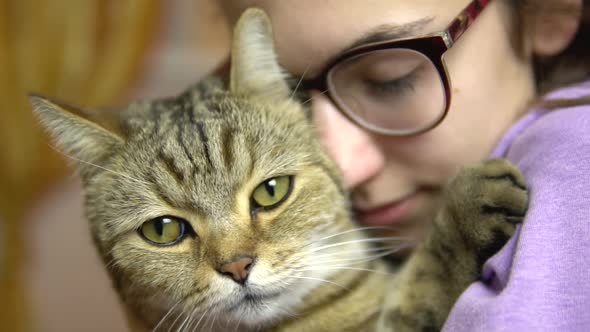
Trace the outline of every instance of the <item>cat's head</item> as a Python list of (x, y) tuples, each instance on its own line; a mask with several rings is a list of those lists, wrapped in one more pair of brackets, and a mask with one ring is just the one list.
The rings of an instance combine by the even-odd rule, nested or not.
[(92, 114), (70, 108), (40, 97), (33, 97), (36, 111), (45, 127), (52, 133), (59, 148), (76, 161), (85, 189), (87, 214), (97, 246), (123, 299), (152, 327), (161, 321), (161, 326), (194, 326), (198, 320), (218, 316), (223, 320), (255, 325), (264, 324), (296, 309), (310, 292), (338, 272), (330, 266), (341, 265), (360, 254), (362, 244), (351, 241), (358, 236), (348, 218), (346, 201), (336, 168), (322, 151), (300, 104), (291, 99), (291, 93), (275, 57), (269, 20), (262, 11), (252, 9), (245, 13), (236, 28), (229, 91), (223, 89), (220, 82), (214, 79), (207, 80), (177, 97), (149, 102), (137, 102), (118, 112)]

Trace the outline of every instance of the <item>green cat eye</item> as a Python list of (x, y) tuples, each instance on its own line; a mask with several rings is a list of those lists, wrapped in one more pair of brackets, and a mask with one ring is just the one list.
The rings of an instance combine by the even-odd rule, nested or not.
[(261, 208), (267, 210), (271, 209), (277, 206), (287, 198), (291, 191), (293, 181), (291, 176), (282, 176), (278, 177), (267, 179), (256, 187), (252, 195), (252, 200), (255, 208)]
[(185, 235), (186, 221), (179, 218), (168, 216), (159, 217), (143, 223), (139, 231), (143, 238), (153, 244), (160, 246), (169, 246), (177, 243), (183, 239)]

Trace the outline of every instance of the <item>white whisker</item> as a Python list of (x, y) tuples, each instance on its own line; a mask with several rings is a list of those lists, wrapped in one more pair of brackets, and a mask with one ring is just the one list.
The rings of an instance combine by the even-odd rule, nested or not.
[(334, 282), (327, 280), (319, 278), (310, 277), (296, 276), (285, 276), (288, 278), (302, 279), (313, 280), (323, 282), (325, 282), (341, 288), (348, 291), (351, 290), (346, 287)]
[(204, 312), (200, 318), (197, 322), (195, 327), (194, 327), (193, 331), (197, 331), (198, 327), (202, 320), (208, 312), (212, 307), (211, 307), (204, 311)]
[(152, 185), (148, 182), (140, 180), (124, 174), (114, 171), (87, 161), (82, 160), (64, 153), (58, 149), (51, 145), (49, 145), (51, 148), (64, 156), (75, 161), (89, 165), (103, 170), (111, 173), (125, 178), (136, 182), (150, 186)]
[(300, 85), (304, 79), (305, 76), (310, 67), (309, 63), (308, 65), (301, 76), (292, 93), (291, 94), (289, 99), (291, 99), (292, 100), (296, 93)]
[(324, 237), (313, 241), (307, 245), (310, 245), (319, 242), (338, 236), (355, 232), (360, 232), (368, 230), (391, 230), (395, 228), (384, 226), (368, 226), (366, 227), (362, 227), (351, 229)]
[[(343, 251), (333, 252), (316, 255), (313, 256), (314, 259), (329, 257), (340, 256), (352, 254), (357, 254), (360, 252), (357, 250), (345, 250)], [(397, 245), (395, 246), (391, 245), (387, 245), (389, 246), (375, 247), (370, 247), (363, 251), (363, 253), (379, 252), (379, 251), (395, 249), (399, 247), (403, 247), (403, 245)]]
[(268, 303), (264, 303), (264, 306), (268, 309), (272, 311), (279, 311), (283, 313), (285, 315), (292, 318), (295, 317), (291, 312), (286, 309), (279, 306), (278, 305), (272, 306)]
[(185, 316), (185, 313), (183, 309), (177, 316), (176, 318), (169, 327), (167, 331), (167, 332), (171, 332), (173, 328), (176, 324), (179, 318), (183, 316), (184, 314)]
[(180, 325), (177, 330), (177, 332), (181, 332), (183, 330), (183, 326), (189, 321), (193, 312), (192, 309), (190, 312)]
[[(311, 97), (305, 101), (302, 102), (301, 105), (304, 105), (311, 101), (314, 97), (313, 95), (312, 97)], [(320, 92), (318, 95), (322, 95), (328, 92), (329, 90), (327, 89), (325, 90)]]
[(346, 258), (330, 260), (318, 261), (313, 262), (314, 265), (320, 265), (334, 263), (345, 262), (343, 263), (358, 264), (368, 262), (374, 260), (385, 257), (394, 253), (401, 249), (395, 248), (381, 253), (376, 255), (372, 255), (359, 257), (355, 258)]
[(237, 332), (239, 328), (241, 321), (243, 317), (243, 315), (240, 315), (239, 319), (236, 326), (235, 327), (234, 331), (232, 332)]
[(313, 253), (322, 250), (339, 246), (350, 244), (371, 243), (392, 240), (399, 240), (402, 238), (398, 237), (377, 237), (375, 238), (366, 238), (348, 241), (340, 242), (332, 244), (325, 245), (320, 247), (314, 248), (310, 251), (308, 252)]
[(209, 330), (212, 331), (213, 331), (215, 321), (219, 313), (219, 312), (215, 314), (214, 313), (213, 318), (211, 322)]
[[(186, 331), (191, 324), (194, 319), (194, 315), (198, 307), (199, 306), (194, 306), (196, 307), (192, 310), (191, 311), (189, 315), (189, 319), (186, 321), (186, 325), (187, 329), (185, 329)], [(179, 328), (179, 332), (180, 332), (185, 324), (184, 322)]]
[(158, 331), (157, 330), (160, 326), (167, 318), (176, 307), (177, 306), (179, 305), (182, 300), (180, 301), (179, 301), (174, 305), (171, 307), (154, 328), (152, 331), (154, 332)]
[(105, 264), (105, 268), (108, 270), (109, 270), (115, 265), (116, 261), (116, 259), (114, 258), (110, 260), (110, 261)]
[(318, 271), (323, 270), (348, 270), (361, 271), (365, 271), (383, 274), (394, 276), (396, 275), (396, 273), (371, 269), (360, 268), (356, 268), (343, 266), (320, 266), (322, 267), (317, 267), (299, 270), (296, 270), (296, 272)]

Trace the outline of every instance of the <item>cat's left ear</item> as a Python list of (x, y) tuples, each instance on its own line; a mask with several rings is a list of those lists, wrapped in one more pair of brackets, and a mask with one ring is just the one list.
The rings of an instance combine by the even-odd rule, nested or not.
[(97, 163), (111, 151), (118, 146), (123, 145), (124, 139), (111, 128), (110, 123), (106, 121), (99, 122), (96, 115), (91, 112), (80, 109), (37, 95), (30, 95), (29, 98), (33, 108), (34, 113), (38, 116), (42, 125), (53, 137), (58, 149), (77, 160), (83, 163)]
[(258, 96), (274, 101), (280, 101), (288, 99), (290, 95), (290, 90), (286, 80), (287, 76), (284, 70), (280, 67), (274, 47), (271, 23), (269, 18), (263, 10), (256, 8), (250, 8), (245, 11), (237, 22), (234, 33), (231, 55), (230, 86), (230, 91), (237, 94), (245, 94), (249, 96)]

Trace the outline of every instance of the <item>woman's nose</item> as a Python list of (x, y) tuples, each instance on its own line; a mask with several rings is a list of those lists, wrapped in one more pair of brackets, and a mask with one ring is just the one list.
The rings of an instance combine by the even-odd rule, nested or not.
[(330, 155), (336, 162), (343, 173), (345, 186), (350, 189), (359, 185), (377, 175), (384, 165), (385, 159), (377, 144), (373, 140), (370, 134), (352, 122), (337, 109), (327, 96), (323, 95), (315, 91), (312, 94), (312, 109), (314, 122), (318, 129), (320, 140)]

